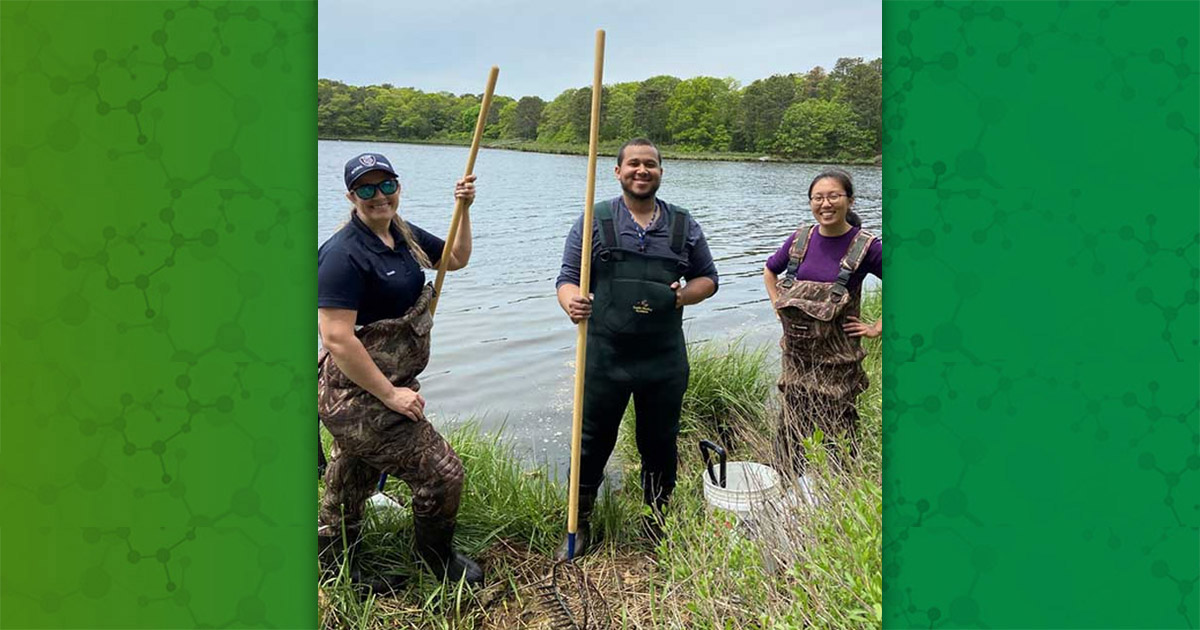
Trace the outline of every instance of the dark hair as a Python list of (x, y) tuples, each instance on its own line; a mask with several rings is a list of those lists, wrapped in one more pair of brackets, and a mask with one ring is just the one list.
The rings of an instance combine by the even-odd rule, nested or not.
[(626, 147), (635, 146), (648, 146), (654, 149), (658, 160), (661, 165), (661, 153), (656, 145), (648, 139), (639, 137), (628, 140), (619, 148), (617, 158), (617, 165), (620, 166), (623, 162), (624, 155)]
[(830, 178), (837, 180), (842, 186), (847, 197), (854, 198), (853, 185), (850, 174), (843, 170), (834, 168), (823, 171), (816, 176), (811, 182), (808, 188), (808, 195), (811, 199), (813, 188), (817, 182), (823, 179)]
[[(852, 199), (854, 198), (853, 184), (849, 173), (841, 169), (834, 168), (822, 171), (812, 180), (808, 188), (808, 196), (811, 200), (812, 194), (812, 190), (816, 183), (821, 180), (827, 178), (834, 179), (841, 184), (847, 196)], [(846, 217), (847, 223), (854, 227), (861, 227), (862, 221), (860, 217), (852, 210), (848, 210)]]

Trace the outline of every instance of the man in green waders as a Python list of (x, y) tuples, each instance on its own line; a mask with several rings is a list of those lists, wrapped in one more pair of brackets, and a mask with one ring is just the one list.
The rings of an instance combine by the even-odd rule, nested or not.
[[(652, 540), (661, 534), (662, 511), (676, 483), (677, 446), (682, 400), (688, 384), (689, 368), (682, 326), (682, 306), (700, 303), (715, 293), (718, 283), (717, 269), (699, 224), (686, 210), (655, 198), (663, 172), (659, 151), (650, 141), (639, 138), (628, 141), (619, 150), (615, 174), (623, 192), (621, 196), (594, 204), (591, 296), (580, 296), (579, 282), (582, 233), (582, 215), (567, 237), (561, 270), (556, 282), (559, 304), (575, 324), (589, 317), (583, 411), (578, 528), (575, 555), (585, 554), (589, 546), (591, 516), (607, 462), (616, 443), (619, 425), (632, 394), (636, 417), (636, 441), (641, 458), (644, 501), (652, 510), (643, 523)], [(565, 541), (555, 557), (565, 559), (567, 550)]]

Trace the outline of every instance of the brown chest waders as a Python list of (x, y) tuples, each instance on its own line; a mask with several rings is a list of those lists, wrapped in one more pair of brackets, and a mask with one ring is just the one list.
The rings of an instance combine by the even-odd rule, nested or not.
[(800, 439), (810, 437), (818, 429), (828, 437), (847, 436), (854, 446), (859, 420), (855, 399), (869, 384), (861, 363), (866, 354), (858, 337), (851, 337), (842, 329), (848, 317), (860, 315), (861, 290), (848, 290), (849, 278), (858, 269), (875, 237), (860, 229), (840, 261), (838, 279), (833, 282), (796, 280), (796, 273), (818, 226), (798, 229), (790, 250), (788, 267), (777, 283), (778, 297), (774, 305), (779, 313), (783, 328), (782, 346), (782, 370), (778, 386), (784, 397), (776, 440), (776, 455), (782, 467), (802, 475), (805, 461)]
[[(359, 539), (366, 499), (373, 493), (381, 472), (402, 479), (411, 488), (416, 545), (423, 559), (437, 572), (454, 574), (456, 561), (464, 558), (450, 550), (464, 477), (463, 466), (453, 449), (428, 421), (417, 421), (390, 410), (380, 400), (351, 381), (326, 354), (320, 362), (318, 376), (318, 413), (321, 421), (336, 442), (324, 476), (325, 489), (318, 515), (318, 542), (323, 564), (338, 559), (342, 547), (353, 547)], [(377, 366), (394, 386), (419, 390), (418, 376), (429, 362), (432, 286), (426, 286), (416, 303), (400, 318), (376, 321), (355, 332)]]

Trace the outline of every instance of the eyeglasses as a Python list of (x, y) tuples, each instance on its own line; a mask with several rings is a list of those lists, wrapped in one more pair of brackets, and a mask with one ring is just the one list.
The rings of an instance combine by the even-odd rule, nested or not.
[(375, 197), (377, 189), (385, 195), (390, 195), (396, 193), (399, 187), (398, 180), (393, 179), (389, 179), (377, 184), (365, 184), (352, 189), (355, 194), (362, 200), (369, 200)]
[(814, 205), (819, 205), (827, 200), (831, 203), (836, 203), (848, 195), (840, 193), (831, 193), (827, 195), (818, 195), (810, 197), (810, 202)]

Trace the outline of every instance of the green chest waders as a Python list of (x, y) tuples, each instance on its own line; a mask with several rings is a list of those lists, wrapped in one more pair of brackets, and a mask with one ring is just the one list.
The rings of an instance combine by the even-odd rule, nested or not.
[(784, 396), (776, 454), (798, 469), (802, 468), (803, 456), (799, 451), (799, 438), (810, 437), (817, 428), (828, 436), (843, 434), (853, 438), (857, 431), (858, 419), (856, 398), (869, 384), (861, 363), (867, 352), (861, 348), (860, 337), (851, 337), (842, 329), (849, 316), (859, 317), (861, 291), (848, 289), (849, 279), (861, 264), (876, 236), (862, 230), (854, 237), (839, 265), (839, 274), (835, 282), (820, 282), (795, 279), (796, 273), (806, 254), (816, 226), (798, 229), (790, 251), (788, 268), (777, 282), (778, 297), (775, 303), (783, 326), (781, 375), (778, 385)]
[(588, 327), (588, 375), (605, 374), (611, 379), (645, 381), (662, 380), (687, 367), (686, 350), (682, 328), (682, 309), (676, 307), (676, 294), (670, 285), (682, 278), (682, 250), (686, 240), (687, 212), (669, 205), (672, 256), (655, 256), (620, 247), (613, 217), (612, 202), (602, 202), (595, 206), (595, 216), (600, 225), (601, 243), (592, 266), (593, 313)]
[(632, 395), (636, 417), (636, 437), (641, 460), (645, 502), (660, 509), (674, 487), (677, 462), (676, 442), (683, 395), (687, 388), (688, 364), (682, 325), (682, 309), (675, 307), (675, 292), (669, 285), (681, 279), (685, 263), (683, 252), (687, 237), (688, 221), (687, 211), (668, 204), (666, 216), (670, 232), (672, 256), (656, 256), (621, 247), (613, 220), (614, 204), (610, 201), (595, 204), (595, 215), (600, 227), (600, 245), (592, 265), (593, 310), (587, 334), (587, 380), (585, 385), (580, 480), (581, 496), (595, 494), (603, 478), (604, 467), (614, 447), (621, 419)]

